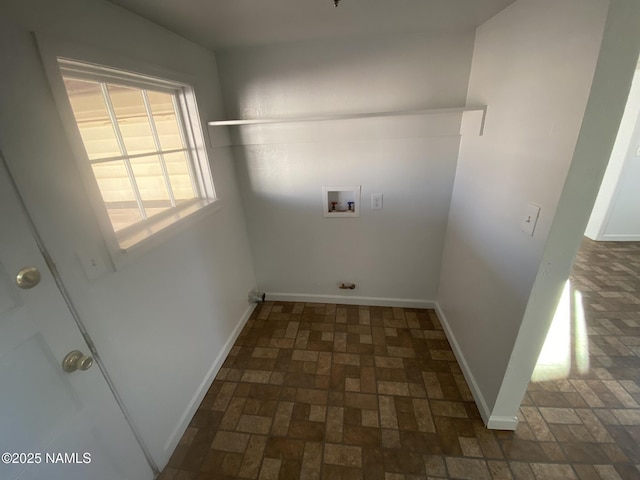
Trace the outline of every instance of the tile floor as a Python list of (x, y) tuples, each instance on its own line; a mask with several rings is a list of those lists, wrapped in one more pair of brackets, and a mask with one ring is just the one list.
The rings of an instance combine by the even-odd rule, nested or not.
[[(532, 382), (521, 407), (519, 427), (515, 433), (486, 430), (434, 311), (412, 309), (269, 302), (259, 305), (245, 327), (163, 473), (160, 480), (207, 479), (333, 479), (406, 480), (430, 478), (483, 479), (547, 479), (614, 480), (640, 479), (640, 243), (597, 243), (585, 240), (572, 274), (573, 313), (584, 307), (584, 326), (573, 320), (565, 330), (568, 345), (563, 378)], [(537, 368), (538, 377), (563, 371), (556, 363)]]

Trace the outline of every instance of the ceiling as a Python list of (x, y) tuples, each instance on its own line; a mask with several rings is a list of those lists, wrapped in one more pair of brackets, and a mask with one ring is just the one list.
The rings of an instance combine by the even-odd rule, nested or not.
[(413, 32), (424, 32), (436, 34), (475, 28), (515, 0), (341, 0), (338, 7), (334, 8), (334, 0), (110, 0), (111, 2), (140, 15), (195, 42), (214, 50), (288, 42), (377, 35), (391, 35)]

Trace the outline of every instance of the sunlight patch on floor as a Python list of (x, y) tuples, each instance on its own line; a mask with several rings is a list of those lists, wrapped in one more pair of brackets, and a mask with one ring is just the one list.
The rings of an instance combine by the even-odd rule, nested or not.
[(580, 374), (586, 374), (589, 370), (589, 350), (587, 329), (584, 311), (582, 295), (581, 291), (575, 290), (574, 293), (574, 303), (573, 307), (574, 311), (574, 338), (575, 360), (576, 368)]
[(572, 292), (570, 280), (567, 280), (562, 296), (558, 305), (551, 325), (531, 379), (534, 382), (538, 382), (564, 378), (568, 377), (573, 364), (579, 373), (587, 373), (589, 369), (589, 355), (587, 329), (583, 306), (582, 294), (577, 290)]

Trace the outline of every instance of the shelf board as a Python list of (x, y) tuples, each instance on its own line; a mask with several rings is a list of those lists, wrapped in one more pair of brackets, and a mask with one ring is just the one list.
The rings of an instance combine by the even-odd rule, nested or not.
[(379, 112), (372, 112), (352, 114), (344, 114), (309, 117), (281, 118), (248, 119), (234, 120), (226, 120), (212, 121), (208, 122), (208, 126), (234, 126), (251, 125), (306, 122), (317, 122), (341, 120), (371, 118), (397, 116), (428, 115), (471, 112), (482, 112), (483, 118), (486, 113), (486, 106), (477, 106), (473, 107), (458, 107), (410, 110)]

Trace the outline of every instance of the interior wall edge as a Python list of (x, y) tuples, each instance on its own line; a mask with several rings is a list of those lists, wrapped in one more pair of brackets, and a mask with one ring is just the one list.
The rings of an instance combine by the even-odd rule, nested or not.
[(487, 428), (503, 430), (515, 430), (518, 424), (518, 419), (514, 417), (493, 417), (487, 403), (469, 365), (443, 310), (437, 300), (435, 303), (435, 309), (448, 341), (452, 349), (476, 404), (483, 421)]
[(527, 306), (493, 410), (506, 415), (517, 414), (529, 383), (563, 289), (577, 255), (604, 173), (604, 169), (612, 151), (620, 122), (623, 114), (640, 50), (640, 33), (637, 29), (637, 24), (640, 20), (640, 4), (630, 0), (611, 1), (609, 8), (593, 81), (576, 145), (572, 154), (570, 167)]

